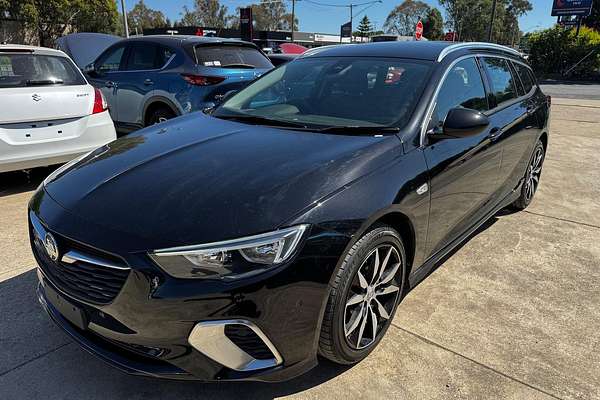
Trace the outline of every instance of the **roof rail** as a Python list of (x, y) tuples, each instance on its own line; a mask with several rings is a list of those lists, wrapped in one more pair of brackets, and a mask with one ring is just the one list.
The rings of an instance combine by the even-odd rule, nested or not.
[(491, 49), (503, 51), (514, 55), (521, 56), (520, 52), (512, 48), (505, 46), (492, 43), (480, 42), (467, 42), (463, 43), (460, 43), (448, 46), (443, 49), (438, 56), (437, 62), (441, 62), (447, 55), (454, 51), (471, 48), (476, 49)]

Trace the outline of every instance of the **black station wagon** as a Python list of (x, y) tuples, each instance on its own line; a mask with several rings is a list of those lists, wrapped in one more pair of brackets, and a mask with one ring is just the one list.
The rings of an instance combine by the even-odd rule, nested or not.
[(29, 205), (31, 244), (39, 266), (39, 299), (53, 320), (86, 349), (128, 373), (180, 379), (277, 381), (292, 378), (317, 365), (319, 355), (342, 364), (354, 364), (368, 355), (382, 339), (404, 295), (439, 264), (440, 260), (501, 208), (524, 209), (536, 192), (547, 147), (550, 98), (542, 93), (527, 62), (513, 49), (488, 43), (386, 42), (311, 50), (291, 62), (273, 70), (235, 94), (229, 93), (221, 105), (210, 111), (193, 113), (135, 132), (79, 158), (54, 172), (36, 192)]

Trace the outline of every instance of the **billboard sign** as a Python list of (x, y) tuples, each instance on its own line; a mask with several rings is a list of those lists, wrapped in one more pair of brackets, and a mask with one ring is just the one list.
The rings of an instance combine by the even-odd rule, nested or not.
[(593, 0), (553, 0), (552, 16), (571, 15), (587, 16), (590, 15), (592, 6)]
[(352, 35), (352, 23), (351, 21), (341, 25), (340, 29), (341, 33), (340, 35), (342, 38), (347, 37), (351, 37)]
[(252, 10), (251, 6), (246, 8), (240, 8), (240, 29), (241, 39), (252, 43), (253, 37), (253, 19)]

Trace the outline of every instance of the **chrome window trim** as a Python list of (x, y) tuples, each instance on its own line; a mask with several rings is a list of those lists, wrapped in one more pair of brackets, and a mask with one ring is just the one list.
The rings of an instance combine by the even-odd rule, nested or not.
[[(436, 89), (428, 107), (424, 118), (421, 124), (419, 147), (425, 147), (425, 141), (427, 126), (437, 103), (437, 98), (442, 85), (452, 68), (459, 62), (469, 58), (487, 57), (500, 58), (510, 61), (518, 62), (531, 70), (531, 67), (524, 63), (507, 57), (503, 55), (490, 54), (474, 53), (475, 54), (470, 54), (459, 57), (452, 62), (446, 69), (442, 77), (437, 84)], [(485, 111), (484, 114), (489, 116), (522, 100), (525, 98), (529, 97), (537, 86), (535, 82), (533, 89), (525, 95), (515, 98), (510, 101)], [(485, 73), (484, 71), (480, 71), (480, 73)], [(481, 79), (485, 79), (483, 75)]]
[(521, 53), (516, 50), (509, 47), (491, 43), (479, 42), (470, 42), (468, 43), (460, 43), (448, 46), (443, 49), (438, 56), (437, 62), (441, 62), (446, 56), (455, 51), (463, 49), (486, 49), (499, 50), (504, 51), (521, 57)]

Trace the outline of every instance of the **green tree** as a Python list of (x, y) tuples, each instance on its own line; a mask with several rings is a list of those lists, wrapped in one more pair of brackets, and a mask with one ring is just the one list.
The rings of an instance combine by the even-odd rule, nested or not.
[(157, 28), (167, 26), (166, 19), (162, 12), (147, 7), (143, 0), (139, 0), (127, 14), (129, 29), (133, 30), (137, 29), (140, 34), (146, 29)]
[(592, 10), (590, 16), (584, 18), (583, 20), (583, 24), (588, 27), (589, 27), (598, 31), (600, 31), (600, 2), (599, 0), (595, 0), (592, 6)]
[[(587, 27), (582, 27), (578, 36), (576, 36), (576, 29), (565, 29), (559, 26), (552, 28), (527, 34), (527, 40), (529, 47), (529, 61), (537, 75), (557, 77), (568, 72), (570, 77), (583, 78), (598, 78), (600, 70), (600, 55), (597, 50), (600, 46), (600, 33)], [(574, 68), (571, 68), (580, 60), (584, 60)]]
[(394, 33), (399, 35), (410, 36), (414, 35), (416, 25), (419, 20), (424, 19), (430, 7), (424, 2), (417, 0), (405, 0), (404, 2), (397, 6), (389, 13), (383, 26), (384, 30), (389, 33)]
[(197, 26), (215, 28), (222, 28), (227, 27), (230, 18), (228, 15), (228, 8), (225, 6), (220, 4), (220, 0), (195, 0), (193, 9), (190, 10), (187, 6), (183, 7), (182, 19), (178, 23), (179, 26)]
[(437, 8), (434, 7), (429, 9), (423, 22), (423, 36), (430, 40), (442, 40), (444, 36), (444, 22), (441, 13)]
[[(278, 30), (287, 31), (291, 30), (292, 22), (292, 17), (284, 2), (273, 2), (273, 0), (261, 0), (260, 3), (251, 4), (254, 23), (254, 30)], [(240, 10), (239, 6), (236, 10), (236, 15), (231, 17), (229, 26), (237, 28), (239, 25), (239, 14)], [(299, 21), (296, 15), (294, 21), (294, 30), (299, 30)]]
[[(487, 41), (488, 37), (488, 32), (492, 7), (492, 0), (438, 0), (446, 12), (446, 26), (458, 34), (458, 40), (465, 41)], [(493, 41), (498, 43), (511, 44), (517, 41), (520, 34), (518, 23), (518, 18), (532, 9), (532, 6), (529, 0), (497, 0), (495, 19), (493, 29)]]
[(116, 27), (118, 13), (115, 0), (3, 0), (0, 4), (0, 14), (5, 18), (11, 18), (22, 21), (25, 29), (36, 30), (41, 46), (53, 46), (57, 38), (68, 33), (81, 31), (100, 32), (113, 32)]
[(373, 30), (371, 22), (366, 14), (361, 20), (358, 27), (356, 32), (357, 36), (362, 37), (362, 38), (371, 36)]

